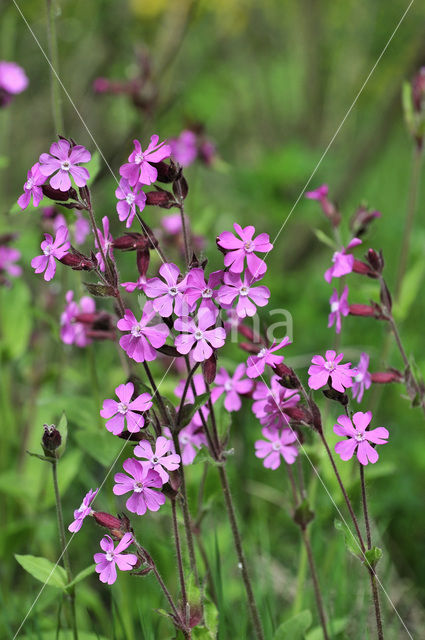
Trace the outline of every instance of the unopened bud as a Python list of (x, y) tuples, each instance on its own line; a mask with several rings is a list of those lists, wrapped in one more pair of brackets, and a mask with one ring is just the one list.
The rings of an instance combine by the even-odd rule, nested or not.
[(113, 245), (114, 249), (122, 250), (125, 251), (142, 250), (146, 248), (151, 245), (150, 241), (146, 236), (139, 233), (129, 233), (115, 239), (114, 238)]
[(77, 193), (74, 188), (70, 188), (70, 189), (66, 191), (62, 191), (58, 189), (55, 189), (48, 184), (42, 185), (43, 195), (52, 200), (61, 202), (65, 202), (70, 199), (77, 199)]
[(99, 525), (112, 530), (119, 530), (121, 526), (121, 520), (118, 518), (108, 513), (104, 512), (97, 511), (92, 514), (94, 519)]
[(388, 371), (382, 372), (376, 372), (371, 374), (371, 378), (373, 383), (383, 384), (394, 383), (392, 382), (399, 383), (403, 382), (403, 375), (401, 372), (394, 369), (389, 369)]
[(140, 276), (145, 276), (148, 270), (150, 259), (150, 254), (149, 249), (145, 248), (145, 249), (137, 251), (137, 255), (136, 260), (138, 269)]
[(202, 370), (205, 381), (208, 384), (212, 384), (214, 381), (216, 376), (217, 360), (217, 356), (215, 351), (213, 351), (212, 355), (207, 359), (202, 362)]
[(158, 173), (157, 178), (158, 181), (164, 183), (171, 183), (175, 181), (181, 171), (177, 165), (172, 161), (168, 164), (163, 161), (158, 162), (160, 163), (152, 163), (156, 168)]
[(279, 382), (283, 387), (291, 389), (295, 389), (300, 388), (301, 385), (299, 380), (293, 369), (292, 369), (283, 363), (282, 364), (278, 364), (273, 367), (276, 374), (281, 378)]
[(173, 194), (167, 191), (162, 190), (160, 191), (151, 191), (146, 193), (146, 205), (154, 206), (158, 206), (162, 208), (169, 209), (174, 206), (178, 206), (174, 198)]
[(373, 278), (377, 278), (378, 276), (375, 271), (370, 266), (364, 262), (355, 259), (353, 265), (353, 272)]
[(323, 394), (329, 399), (340, 403), (341, 405), (346, 406), (348, 405), (348, 398), (347, 394), (338, 391), (330, 387), (331, 388), (325, 389), (323, 390)]
[(350, 227), (355, 237), (358, 237), (365, 234), (368, 228), (374, 219), (381, 217), (381, 213), (375, 210), (371, 211), (365, 206), (360, 206), (354, 214), (350, 222)]
[(89, 258), (72, 247), (71, 248), (71, 252), (64, 255), (63, 257), (59, 259), (61, 263), (72, 268), (74, 270), (84, 270), (88, 271), (93, 270), (96, 268), (95, 262)]
[(62, 437), (60, 433), (53, 424), (49, 425), (45, 424), (44, 427), (44, 432), (42, 438), (42, 447), (46, 457), (56, 458), (56, 451), (60, 446), (62, 442)]
[(384, 319), (382, 311), (378, 304), (374, 304), (373, 306), (360, 304), (349, 304), (349, 314), (355, 316), (369, 317), (373, 317), (377, 319)]
[(384, 266), (384, 261), (382, 251), (378, 253), (375, 249), (370, 248), (367, 253), (366, 258), (372, 268), (378, 273), (382, 273)]

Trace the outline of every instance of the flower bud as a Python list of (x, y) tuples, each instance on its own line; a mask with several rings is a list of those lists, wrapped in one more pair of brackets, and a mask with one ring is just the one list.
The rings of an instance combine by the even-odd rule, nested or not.
[(384, 266), (384, 261), (382, 251), (378, 253), (375, 249), (370, 248), (367, 253), (366, 258), (372, 268), (378, 273), (382, 273)]
[(382, 217), (380, 211), (371, 211), (365, 206), (360, 206), (354, 214), (350, 222), (350, 227), (355, 237), (358, 237), (365, 234), (368, 228), (374, 219)]
[(70, 199), (77, 199), (77, 193), (74, 188), (71, 188), (67, 191), (62, 191), (58, 189), (55, 189), (48, 184), (42, 185), (43, 195), (52, 200), (61, 202), (65, 202)]
[(145, 249), (137, 251), (136, 261), (138, 269), (140, 276), (146, 276), (148, 270), (150, 259), (150, 254), (149, 249), (145, 248)]
[(173, 194), (164, 190), (159, 191), (151, 191), (146, 193), (146, 205), (158, 206), (162, 208), (169, 209), (174, 206), (178, 206), (174, 198)]
[(348, 405), (348, 397), (346, 393), (343, 393), (336, 390), (331, 387), (322, 391), (325, 396), (329, 399), (340, 403), (341, 405), (346, 406)]
[(114, 516), (108, 513), (104, 512), (97, 511), (92, 514), (94, 519), (99, 525), (109, 529), (120, 529), (121, 525), (121, 520)]
[(151, 246), (151, 242), (146, 236), (139, 233), (128, 233), (123, 236), (114, 239), (112, 248), (125, 251), (142, 250), (150, 246)]
[(394, 383), (399, 383), (403, 382), (403, 374), (395, 369), (389, 369), (388, 371), (382, 372), (376, 372), (371, 374), (371, 378), (373, 383), (384, 384), (391, 383), (396, 382)]
[(353, 272), (373, 278), (377, 278), (378, 277), (375, 271), (371, 269), (369, 265), (364, 262), (363, 262), (356, 259), (354, 261), (353, 268)]
[(273, 369), (278, 376), (280, 377), (279, 384), (285, 388), (294, 389), (300, 388), (300, 382), (298, 378), (293, 369), (292, 369), (283, 363), (274, 366)]
[(360, 304), (353, 304), (349, 305), (349, 314), (354, 316), (373, 317), (377, 319), (384, 319), (381, 307), (374, 302), (373, 306)]
[(213, 351), (212, 355), (206, 360), (202, 362), (202, 370), (206, 384), (212, 384), (214, 381), (216, 376), (217, 360), (216, 351)]
[(71, 247), (71, 252), (59, 259), (61, 263), (72, 268), (74, 270), (88, 270), (86, 271), (94, 270), (97, 266), (95, 262), (87, 257), (83, 254), (76, 250), (75, 248)]
[(150, 163), (156, 168), (158, 173), (157, 178), (158, 181), (164, 183), (170, 183), (174, 182), (181, 172), (177, 165), (172, 161), (168, 164), (163, 161), (158, 162), (160, 163)]
[(42, 438), (42, 446), (44, 453), (46, 457), (57, 458), (56, 453), (57, 449), (61, 446), (62, 441), (62, 437), (60, 433), (53, 424), (49, 426), (50, 425), (44, 424), (44, 432)]

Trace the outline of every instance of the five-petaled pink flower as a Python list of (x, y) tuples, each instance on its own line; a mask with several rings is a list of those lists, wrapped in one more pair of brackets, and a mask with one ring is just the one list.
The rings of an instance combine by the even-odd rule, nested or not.
[(119, 402), (111, 399), (108, 399), (103, 402), (103, 408), (100, 412), (101, 417), (108, 419), (105, 426), (111, 432), (115, 435), (119, 435), (123, 432), (126, 420), (127, 426), (127, 430), (131, 433), (139, 432), (144, 425), (144, 418), (140, 412), (148, 411), (152, 406), (152, 397), (148, 392), (143, 393), (133, 400), (134, 386), (131, 381), (126, 384), (121, 384), (115, 389)]
[(183, 295), (186, 288), (186, 280), (184, 279), (179, 282), (180, 272), (178, 267), (173, 263), (163, 263), (158, 271), (164, 280), (164, 281), (157, 277), (147, 280), (144, 286), (144, 292), (148, 297), (153, 298), (153, 308), (163, 317), (169, 317), (173, 312), (177, 315), (187, 315), (190, 310), (184, 303)]
[(356, 370), (350, 368), (352, 363), (340, 364), (343, 357), (343, 353), (337, 355), (334, 350), (326, 350), (326, 358), (320, 355), (316, 355), (311, 359), (312, 364), (308, 370), (309, 377), (308, 384), (310, 388), (316, 390), (328, 384), (329, 377), (331, 381), (329, 386), (342, 393), (353, 384), (352, 378), (356, 375)]
[(145, 459), (147, 461), (142, 463), (146, 468), (155, 470), (160, 475), (161, 479), (164, 484), (169, 481), (169, 476), (168, 471), (174, 471), (180, 466), (180, 456), (172, 452), (172, 442), (164, 436), (159, 436), (155, 443), (155, 451), (153, 451), (151, 444), (146, 440), (141, 440), (134, 449), (134, 453), (137, 457)]
[(175, 346), (178, 352), (182, 354), (188, 354), (193, 348), (193, 357), (196, 362), (201, 362), (208, 359), (213, 353), (213, 349), (218, 349), (224, 345), (226, 336), (225, 330), (221, 327), (215, 327), (217, 314), (207, 308), (203, 308), (198, 311), (196, 323), (194, 319), (187, 317), (181, 318), (177, 318), (174, 323), (174, 328), (182, 333), (175, 338)]
[(254, 239), (255, 227), (251, 225), (243, 228), (238, 224), (234, 223), (234, 228), (239, 237), (237, 237), (231, 232), (225, 231), (220, 234), (217, 240), (217, 244), (227, 251), (224, 260), (224, 264), (231, 271), (235, 273), (242, 273), (245, 263), (246, 258), (248, 268), (252, 275), (256, 278), (263, 275), (267, 269), (266, 263), (262, 259), (255, 255), (255, 252), (267, 253), (273, 249), (273, 245), (270, 242), (268, 234), (264, 233), (260, 234)]
[(60, 326), (60, 336), (62, 341), (66, 344), (74, 344), (79, 347), (84, 347), (91, 343), (91, 339), (87, 335), (87, 329), (86, 325), (74, 319), (80, 314), (91, 314), (95, 312), (95, 302), (90, 296), (83, 296), (78, 304), (73, 298), (74, 292), (70, 289), (66, 294), (66, 307), (61, 315)]
[(245, 363), (241, 363), (237, 367), (232, 377), (227, 372), (223, 367), (217, 373), (215, 381), (215, 385), (211, 393), (211, 399), (214, 403), (224, 392), (225, 396), (224, 406), (227, 411), (239, 411), (241, 407), (241, 403), (240, 394), (245, 395), (250, 393), (253, 387), (253, 381), (247, 378), (243, 378), (246, 372), (246, 367)]
[(71, 246), (69, 241), (67, 241), (68, 235), (68, 230), (65, 226), (61, 226), (58, 230), (54, 241), (50, 234), (44, 234), (45, 239), (41, 244), (43, 255), (37, 256), (32, 259), (31, 265), (35, 270), (36, 274), (44, 272), (44, 280), (49, 281), (54, 277), (56, 270), (55, 258), (59, 260), (65, 256)]
[(259, 440), (255, 442), (255, 453), (256, 457), (264, 459), (263, 466), (275, 470), (280, 466), (282, 457), (287, 464), (293, 464), (298, 454), (298, 449), (293, 443), (298, 439), (294, 431), (290, 429), (284, 429), (281, 431), (275, 428), (271, 428), (263, 427), (262, 434), (265, 440)]
[(333, 278), (338, 278), (347, 275), (353, 271), (354, 261), (354, 256), (347, 252), (351, 249), (361, 244), (361, 240), (357, 238), (353, 238), (345, 248), (344, 246), (341, 250), (334, 253), (332, 259), (333, 265), (325, 272), (324, 277), (329, 284)]
[(208, 276), (208, 281), (205, 280), (204, 272), (202, 268), (194, 268), (189, 273), (186, 280), (187, 286), (185, 293), (185, 299), (188, 303), (189, 309), (193, 309), (197, 301), (201, 299), (200, 309), (206, 307), (214, 310), (215, 306), (213, 301), (217, 296), (216, 287), (221, 283), (223, 275), (223, 271), (221, 270), (213, 272)]
[(281, 387), (277, 394), (275, 394), (269, 398), (264, 407), (263, 413), (260, 417), (260, 423), (265, 426), (271, 428), (281, 428), (289, 426), (291, 417), (284, 410), (295, 407), (300, 400), (300, 396), (296, 390)]
[(44, 183), (46, 178), (40, 171), (39, 163), (35, 163), (28, 172), (26, 181), (23, 187), (24, 191), (22, 195), (19, 197), (17, 202), (21, 209), (27, 208), (32, 198), (34, 207), (37, 207), (43, 198), (43, 192), (41, 187)]
[(157, 355), (156, 349), (164, 345), (169, 334), (169, 329), (163, 322), (152, 326), (147, 325), (154, 317), (156, 313), (152, 305), (152, 302), (148, 301), (144, 306), (141, 320), (137, 321), (131, 310), (127, 309), (123, 318), (118, 321), (117, 326), (120, 331), (127, 331), (130, 332), (120, 338), (119, 344), (126, 352), (128, 356), (137, 362), (152, 361), (156, 359)]
[(237, 299), (236, 310), (238, 317), (243, 318), (247, 316), (254, 316), (257, 310), (256, 306), (262, 307), (266, 305), (270, 296), (270, 292), (268, 288), (264, 286), (253, 286), (258, 279), (254, 277), (249, 271), (245, 271), (242, 279), (239, 273), (227, 272), (224, 275), (224, 283), (218, 291), (217, 298), (221, 306), (228, 307)]
[(94, 490), (94, 491), (90, 489), (83, 499), (83, 500), (79, 508), (74, 511), (74, 521), (68, 526), (68, 530), (73, 533), (77, 532), (81, 529), (84, 519), (93, 512), (91, 505), (99, 490), (99, 489)]
[(70, 174), (78, 187), (85, 187), (90, 176), (87, 169), (78, 165), (89, 162), (91, 158), (90, 152), (84, 147), (80, 145), (76, 145), (72, 147), (68, 140), (61, 139), (57, 142), (54, 142), (50, 148), (50, 154), (46, 153), (41, 154), (39, 159), (40, 165), (40, 172), (47, 177), (54, 174), (50, 181), (52, 188), (67, 192), (71, 187)]
[(273, 353), (290, 344), (290, 340), (287, 335), (278, 345), (274, 339), (272, 346), (268, 347), (264, 347), (255, 355), (248, 356), (247, 365), (247, 370), (246, 372), (249, 378), (255, 378), (263, 374), (266, 365), (273, 367), (274, 365), (281, 364), (284, 360), (284, 356), (278, 356)]
[(329, 301), (331, 310), (329, 315), (328, 322), (328, 328), (332, 327), (335, 323), (336, 333), (339, 334), (341, 330), (342, 316), (346, 317), (349, 313), (349, 307), (347, 299), (348, 297), (348, 286), (345, 286), (343, 292), (339, 298), (338, 292), (335, 288)]
[(115, 194), (118, 200), (116, 207), (120, 222), (126, 220), (126, 227), (130, 228), (136, 213), (136, 205), (141, 213), (144, 209), (146, 201), (146, 195), (142, 189), (140, 184), (137, 184), (133, 190), (128, 181), (124, 178), (121, 178), (118, 189), (116, 189)]
[(352, 391), (353, 398), (359, 403), (361, 402), (364, 394), (364, 390), (370, 388), (372, 383), (372, 379), (371, 375), (368, 370), (369, 362), (369, 356), (366, 352), (362, 352), (360, 358), (359, 363), (355, 369), (355, 376), (353, 380)]
[(139, 182), (145, 185), (149, 185), (156, 181), (157, 177), (157, 169), (149, 163), (158, 163), (171, 155), (171, 147), (163, 142), (158, 144), (159, 136), (153, 135), (150, 143), (146, 150), (142, 152), (141, 144), (137, 139), (133, 141), (135, 149), (129, 156), (129, 162), (120, 167), (120, 175), (128, 181), (129, 185), (133, 187)]
[(125, 533), (115, 549), (113, 539), (109, 535), (105, 535), (100, 542), (100, 546), (105, 553), (98, 553), (94, 554), (94, 560), (96, 564), (96, 572), (100, 574), (99, 578), (101, 582), (111, 585), (116, 581), (117, 576), (116, 565), (122, 571), (128, 571), (132, 570), (138, 561), (137, 555), (129, 553), (125, 554), (121, 553), (128, 548), (133, 542), (133, 535), (130, 533)]
[[(192, 464), (197, 454), (202, 446), (207, 446), (207, 442), (205, 434), (203, 432), (201, 427), (193, 420), (179, 432), (178, 436), (181, 452), (182, 464), (185, 466)], [(164, 435), (168, 438), (172, 438), (170, 430), (166, 427), (164, 430)], [(174, 446), (171, 439), (172, 452), (174, 452)]]
[(357, 458), (362, 465), (366, 465), (370, 462), (375, 464), (379, 457), (376, 450), (372, 447), (370, 443), (377, 445), (380, 444), (386, 444), (389, 436), (388, 430), (382, 426), (371, 430), (367, 430), (372, 418), (372, 411), (366, 412), (357, 412), (352, 416), (352, 420), (345, 415), (338, 416), (338, 423), (334, 425), (333, 429), (336, 434), (341, 436), (345, 436), (349, 439), (338, 442), (335, 446), (335, 452), (340, 455), (341, 459), (345, 461), (351, 459), (357, 448)]
[(114, 479), (116, 483), (113, 488), (114, 495), (122, 495), (129, 492), (133, 492), (126, 502), (126, 507), (129, 511), (138, 515), (144, 515), (147, 510), (156, 511), (164, 504), (166, 499), (164, 494), (155, 490), (161, 488), (163, 484), (161, 477), (158, 472), (150, 468), (144, 467), (140, 461), (129, 457), (123, 464), (123, 468), (129, 475), (122, 473), (115, 474)]
[(113, 238), (110, 232), (110, 225), (108, 217), (106, 216), (102, 217), (103, 232), (99, 229), (97, 229), (98, 237), (99, 237), (100, 247), (98, 247), (97, 238), (95, 238), (95, 246), (100, 250), (96, 254), (96, 258), (99, 264), (99, 268), (103, 273), (105, 270), (105, 266), (102, 254), (100, 248), (102, 249), (105, 256), (105, 258), (109, 258), (113, 259)]
[(0, 274), (5, 273), (13, 277), (17, 277), (21, 275), (23, 269), (18, 265), (13, 263), (20, 259), (21, 255), (20, 251), (15, 248), (11, 247), (4, 246), (0, 246)]

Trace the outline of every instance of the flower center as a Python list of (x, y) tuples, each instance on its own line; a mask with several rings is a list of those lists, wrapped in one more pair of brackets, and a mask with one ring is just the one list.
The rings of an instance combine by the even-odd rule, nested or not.
[(178, 289), (174, 286), (172, 287), (170, 287), (168, 291), (169, 295), (173, 296), (173, 297), (177, 295), (178, 293)]
[(71, 166), (69, 161), (63, 161), (61, 164), (61, 170), (68, 171), (69, 171)]
[(246, 252), (250, 253), (251, 252), (254, 250), (254, 246), (252, 242), (250, 241), (246, 241), (243, 246)]
[(201, 340), (203, 338), (203, 334), (201, 330), (196, 330), (194, 334), (196, 340)]
[(132, 205), (135, 199), (135, 198), (134, 194), (131, 194), (131, 193), (127, 195), (125, 199), (126, 199), (126, 202), (130, 205)]
[(159, 458), (155, 456), (152, 459), (152, 463), (155, 464), (157, 464), (159, 462)]
[(333, 313), (339, 310), (339, 302), (336, 301), (331, 304), (331, 312), (333, 312)]
[(281, 443), (278, 441), (274, 441), (272, 445), (272, 449), (275, 451), (279, 451), (281, 447)]
[(354, 381), (357, 382), (362, 382), (364, 378), (364, 374), (360, 372), (354, 377)]
[(232, 391), (233, 387), (233, 381), (231, 380), (226, 380), (226, 381), (224, 384), (224, 389), (227, 393), (228, 392)]
[(53, 250), (53, 249), (52, 245), (48, 245), (43, 251), (44, 255), (49, 256), (52, 254)]
[(365, 436), (362, 434), (356, 434), (355, 437), (355, 439), (357, 442), (361, 442), (365, 440)]
[(125, 414), (126, 414), (128, 410), (128, 406), (126, 403), (122, 402), (120, 402), (117, 407), (118, 412), (124, 415)]
[(257, 357), (261, 358), (265, 357), (268, 351), (265, 347), (261, 349), (257, 355)]
[(142, 334), (142, 329), (140, 325), (141, 324), (135, 324), (131, 329), (131, 333), (133, 337), (140, 337)]
[(109, 562), (113, 561), (114, 557), (114, 552), (107, 552), (105, 555), (106, 560)]
[(243, 296), (247, 296), (249, 292), (249, 288), (246, 286), (242, 286), (240, 289), (240, 295)]
[(141, 163), (144, 159), (144, 155), (143, 153), (139, 153), (135, 155), (134, 162), (137, 164), (141, 164)]
[(186, 435), (181, 435), (180, 437), (180, 441), (182, 445), (186, 445), (189, 444), (190, 440), (188, 436)]
[(33, 187), (34, 183), (32, 178), (29, 178), (25, 184), (24, 189), (31, 190)]
[(84, 503), (83, 501), (77, 511), (80, 513), (81, 513), (87, 508), (85, 504)]
[(327, 361), (324, 366), (326, 370), (330, 371), (328, 372), (333, 372), (336, 368), (334, 361)]
[(212, 297), (213, 293), (212, 289), (210, 288), (206, 288), (202, 293), (202, 297), (204, 298), (208, 298), (208, 299)]
[(144, 487), (143, 483), (139, 481), (140, 482), (135, 482), (133, 486), (133, 489), (135, 493), (140, 493), (142, 492)]

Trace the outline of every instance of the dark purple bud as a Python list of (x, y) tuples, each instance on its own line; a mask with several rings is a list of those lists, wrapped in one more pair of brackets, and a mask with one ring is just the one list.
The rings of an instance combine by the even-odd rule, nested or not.
[(45, 424), (44, 427), (44, 432), (42, 438), (42, 447), (44, 452), (47, 457), (56, 457), (55, 452), (60, 446), (62, 442), (62, 437), (60, 433), (53, 424), (49, 425)]
[(382, 372), (376, 372), (371, 374), (371, 378), (373, 383), (383, 384), (394, 383), (392, 382), (399, 383), (403, 382), (403, 375), (401, 372), (394, 369), (389, 369), (388, 371)]
[(217, 360), (216, 352), (213, 351), (212, 355), (206, 360), (202, 364), (202, 370), (205, 380), (207, 384), (212, 384), (214, 381), (216, 376)]
[(182, 174), (173, 182), (173, 192), (176, 198), (183, 200), (187, 197), (189, 188), (186, 180)]
[(175, 181), (179, 174), (180, 170), (175, 163), (171, 161), (169, 164), (162, 161), (158, 163), (152, 163), (156, 168), (158, 173), (157, 180), (163, 183), (171, 183)]
[(136, 261), (139, 273), (141, 276), (145, 276), (148, 270), (149, 266), (150, 258), (150, 254), (149, 249), (145, 248), (145, 249), (137, 251)]
[(347, 394), (339, 392), (331, 387), (328, 388), (323, 390), (323, 394), (329, 399), (337, 402), (344, 406), (348, 406), (348, 398)]
[(157, 206), (162, 208), (169, 209), (174, 206), (178, 206), (173, 195), (167, 191), (162, 190), (160, 191), (151, 191), (146, 193), (146, 205)]
[(60, 191), (62, 190), (52, 188), (49, 183), (42, 186), (42, 189), (44, 196), (52, 200), (60, 202), (65, 202), (71, 199), (77, 199), (77, 192), (72, 188), (67, 191)]
[(382, 273), (384, 267), (384, 263), (383, 256), (381, 250), (379, 253), (375, 250), (371, 248), (368, 251), (366, 258), (372, 268), (378, 273)]
[(390, 313), (392, 308), (392, 299), (391, 294), (384, 280), (381, 280), (381, 285), (380, 296), (381, 302), (385, 310)]
[(114, 238), (113, 245), (114, 249), (122, 250), (124, 251), (141, 250), (147, 248), (151, 244), (149, 240), (146, 236), (139, 233), (129, 233), (115, 239)]
[(368, 228), (374, 219), (382, 217), (380, 211), (371, 211), (365, 206), (360, 206), (354, 214), (350, 222), (350, 227), (352, 231), (354, 236), (358, 237), (365, 234)]
[(101, 526), (110, 529), (120, 529), (121, 525), (121, 520), (114, 516), (108, 513), (98, 511), (93, 513), (94, 520)]
[(353, 268), (353, 272), (360, 274), (365, 275), (372, 278), (377, 278), (378, 276), (376, 272), (367, 264), (363, 262), (356, 259), (354, 261)]
[(71, 252), (66, 254), (60, 261), (63, 265), (70, 266), (74, 270), (88, 270), (86, 271), (94, 270), (97, 266), (95, 262), (84, 255), (77, 250), (73, 247), (71, 247)]

